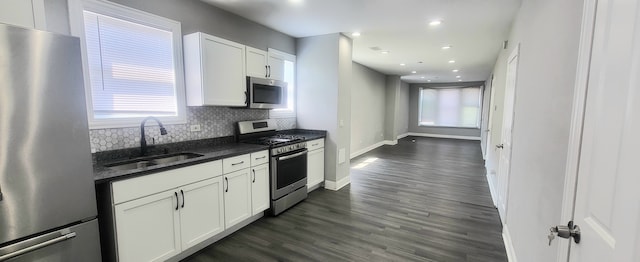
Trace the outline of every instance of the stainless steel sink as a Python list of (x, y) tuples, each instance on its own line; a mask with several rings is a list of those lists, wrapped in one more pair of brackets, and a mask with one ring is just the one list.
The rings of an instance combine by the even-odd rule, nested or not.
[(178, 154), (166, 155), (160, 156), (153, 158), (152, 162), (156, 164), (165, 164), (178, 161), (194, 158), (204, 156), (200, 154), (190, 153), (180, 153)]
[(203, 156), (204, 155), (193, 153), (177, 153), (173, 154), (154, 156), (134, 159), (105, 165), (108, 169), (120, 171), (136, 169), (143, 168), (160, 164), (166, 164), (178, 161), (190, 159)]

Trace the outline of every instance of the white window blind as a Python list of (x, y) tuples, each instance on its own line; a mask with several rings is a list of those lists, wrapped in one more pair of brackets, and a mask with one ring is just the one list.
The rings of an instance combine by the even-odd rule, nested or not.
[(85, 10), (83, 13), (87, 55), (92, 98), (93, 116), (96, 119), (132, 118), (150, 116), (178, 116), (178, 110), (173, 40), (172, 32), (99, 14)]
[(455, 127), (470, 128), (479, 128), (480, 124), (481, 100), (481, 92), (480, 87), (467, 87), (463, 88), (421, 88), (419, 102), (419, 126), (426, 126)]

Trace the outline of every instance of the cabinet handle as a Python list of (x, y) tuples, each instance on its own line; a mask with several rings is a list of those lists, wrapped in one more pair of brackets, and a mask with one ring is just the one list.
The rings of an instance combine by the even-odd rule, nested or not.
[(176, 206), (175, 210), (178, 210), (179, 206), (179, 200), (177, 192), (174, 192), (176, 199)]
[(312, 144), (312, 146), (317, 146), (318, 144), (317, 142), (316, 144)]
[(251, 170), (253, 171), (253, 179), (252, 183), (255, 183), (256, 178), (255, 169)]
[(229, 184), (227, 176), (226, 178), (225, 176), (226, 186), (225, 192), (228, 192)]
[(268, 77), (271, 77), (271, 68), (269, 64), (268, 69)]
[(182, 195), (182, 201), (183, 199), (181, 207), (184, 208), (185, 204), (185, 202), (184, 191), (182, 190), (180, 190)]
[(245, 162), (243, 161), (240, 162), (231, 164), (233, 165), (231, 166), (240, 165), (238, 164), (242, 164)]
[(267, 157), (265, 156), (261, 156), (263, 157), (258, 157), (254, 159), (256, 160), (263, 159)]
[(269, 75), (268, 70), (269, 70), (267, 65), (265, 65), (265, 77), (268, 77)]

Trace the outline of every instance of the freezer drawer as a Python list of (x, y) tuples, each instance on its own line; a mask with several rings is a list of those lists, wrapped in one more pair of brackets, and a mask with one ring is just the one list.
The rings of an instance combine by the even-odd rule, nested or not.
[(5, 247), (0, 248), (0, 261), (13, 262), (65, 262), (70, 261), (97, 262), (101, 262), (101, 255), (99, 239), (98, 224), (97, 218), (93, 220), (49, 233), (31, 238)]

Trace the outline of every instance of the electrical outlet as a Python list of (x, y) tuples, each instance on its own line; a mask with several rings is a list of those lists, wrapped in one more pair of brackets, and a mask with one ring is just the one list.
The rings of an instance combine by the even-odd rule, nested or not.
[(198, 124), (194, 124), (196, 125), (191, 125), (190, 127), (190, 131), (193, 132), (200, 132), (201, 130), (201, 126)]

